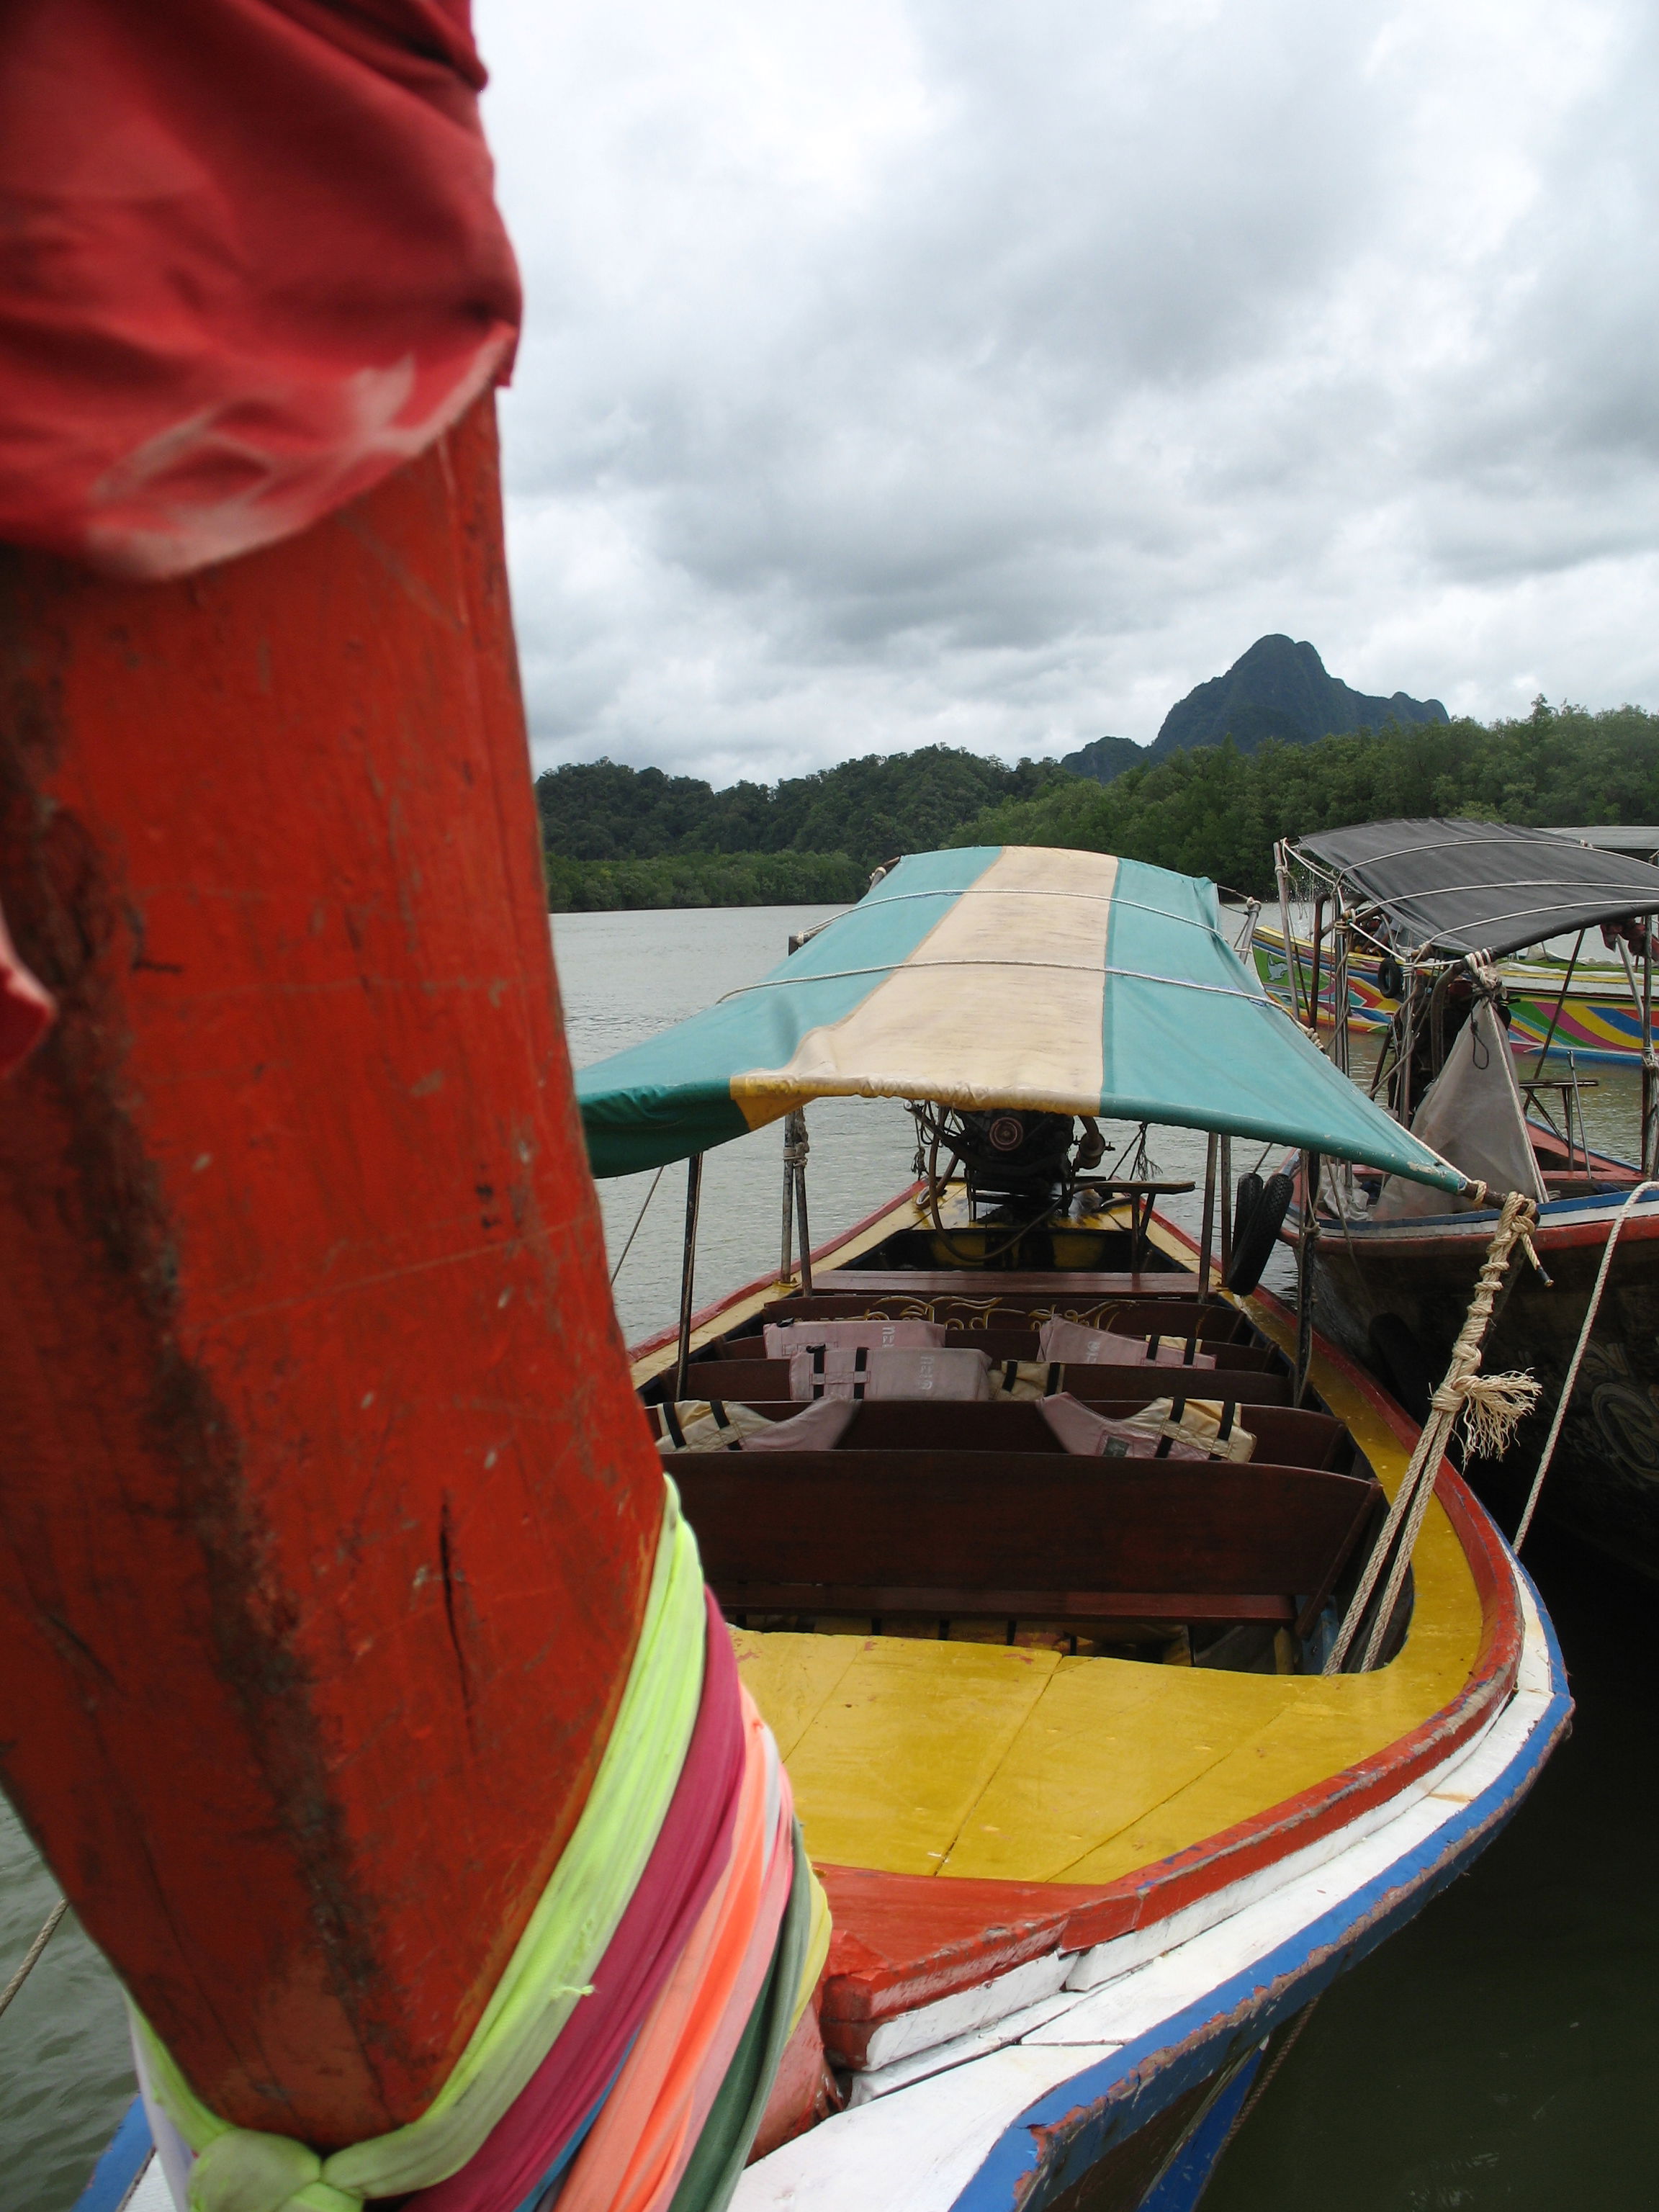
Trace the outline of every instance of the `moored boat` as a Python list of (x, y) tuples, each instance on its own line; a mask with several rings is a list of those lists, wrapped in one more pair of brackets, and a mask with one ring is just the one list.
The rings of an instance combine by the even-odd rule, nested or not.
[[(602, 1174), (664, 1164), (827, 1094), (914, 1100), (933, 1172), (793, 1274), (759, 1282), (694, 1316), (690, 1236), (682, 1322), (635, 1349), (635, 1372), (757, 1702), (778, 1733), (836, 1924), (817, 2010), (839, 2106), (750, 2166), (735, 2199), (741, 2207), (1175, 2206), (1195, 2203), (1271, 2050), (1327, 1984), (1467, 1864), (1522, 1796), (1566, 1714), (1560, 1666), (1534, 1595), (1476, 1502), (1446, 1469), (1417, 1549), (1410, 1620), (1380, 1671), (1320, 1671), (1377, 1528), (1333, 1523), (1295, 1566), (1273, 1544), (1310, 1540), (1320, 1514), (1399, 1495), (1414, 1426), (1340, 1350), (1316, 1340), (1299, 1364), (1297, 1316), (1268, 1294), (1222, 1295), (1206, 1256), (1150, 1209), (1135, 1144), (1080, 1166), (1071, 1117), (1174, 1121), (1234, 1137), (1318, 1122), (1333, 1073), (1231, 959), (1207, 886), (1097, 855), (994, 849), (907, 859), (856, 908), (747, 993), (578, 1078), (591, 1156)], [(1382, 1118), (1327, 1134), (1354, 1156), (1403, 1135)], [(1045, 945), (1065, 1000), (1020, 994), (1021, 971)], [(1203, 1457), (1152, 1457), (1202, 1405)], [(1226, 1459), (1222, 1432), (1250, 1436), (1249, 1459)]]
[[(1502, 1465), (1476, 1474), (1513, 1528), (1532, 1492), (1541, 1455), (1553, 1444), (1537, 1509), (1583, 1540), (1653, 1577), (1659, 1573), (1659, 1191), (1646, 1182), (1659, 1137), (1652, 1036), (1650, 929), (1659, 906), (1659, 871), (1634, 856), (1498, 823), (1401, 822), (1322, 834), (1287, 849), (1291, 866), (1320, 885), (1334, 928), (1390, 942), (1413, 988), (1391, 1024), (1373, 1085), (1444, 1154), (1498, 1191), (1522, 1188), (1536, 1199), (1535, 1263), (1518, 1271), (1493, 1328), (1492, 1359), (1534, 1375), (1542, 1394)], [(1421, 1414), (1462, 1318), (1496, 1212), (1461, 1199), (1443, 1208), (1398, 1182), (1324, 1176), (1313, 1267), (1318, 1324)], [(1530, 1046), (1506, 985), (1510, 954), (1562, 929), (1625, 937), (1623, 1024), (1643, 1071), (1643, 1159), (1621, 1160), (1589, 1144), (1576, 1070), (1517, 1075), (1515, 1062)], [(1555, 1003), (1538, 1003), (1530, 1024), (1547, 1038), (1571, 1020), (1571, 958), (1560, 969)], [(1283, 1231), (1294, 1242), (1303, 1232), (1302, 1177)]]

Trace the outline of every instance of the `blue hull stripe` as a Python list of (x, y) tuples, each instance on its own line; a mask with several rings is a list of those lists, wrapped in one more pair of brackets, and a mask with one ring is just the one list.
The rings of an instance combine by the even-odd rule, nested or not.
[[(1414, 1915), (1484, 1850), (1516, 1809), (1565, 1725), (1572, 1708), (1564, 1665), (1552, 1626), (1540, 1604), (1537, 1612), (1547, 1643), (1553, 1692), (1549, 1704), (1514, 1760), (1488, 1789), (1380, 1875), (1244, 1971), (1146, 2035), (1044, 2094), (1008, 2128), (956, 2202), (952, 2212), (1036, 2212), (1186, 2090), (1208, 2079), (1306, 2003)], [(1185, 2212), (1178, 2198), (1158, 2212)]]
[(142, 2100), (135, 2096), (74, 2208), (74, 2212), (118, 2212), (149, 2160), (152, 2148), (151, 2134)]

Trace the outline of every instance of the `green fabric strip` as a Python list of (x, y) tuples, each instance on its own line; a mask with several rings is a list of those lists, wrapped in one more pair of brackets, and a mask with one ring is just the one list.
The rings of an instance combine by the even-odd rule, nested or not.
[[(1213, 884), (1123, 860), (1111, 908), (1103, 993), (1102, 1114), (1111, 1118), (1194, 1127), (1308, 1148), (1334, 1158), (1377, 1166), (1446, 1189), (1460, 1188), (1463, 1176), (1406, 1131), (1335, 1067), (1242, 965), (1223, 936)], [(1200, 994), (1146, 978), (1177, 978), (1212, 987)]]
[(733, 1075), (787, 1065), (808, 1030), (843, 1019), (914, 952), (959, 897), (995, 860), (1002, 848), (989, 847), (908, 857), (847, 915), (838, 918), (755, 987), (733, 995), (665, 1033), (578, 1073), (576, 1089), (592, 1173), (600, 1178), (654, 1168), (746, 1133), (750, 1125), (730, 1096)]
[(707, 1625), (697, 1549), (671, 1480), (641, 1635), (611, 1735), (579, 1821), (459, 2061), (427, 2111), (409, 2124), (322, 2158), (292, 2139), (232, 2128), (201, 2102), (153, 2031), (133, 2008), (135, 2026), (158, 2098), (198, 2157), (191, 2175), (191, 2212), (349, 2212), (365, 2198), (405, 2194), (447, 2178), (471, 2159), (530, 2079), (588, 1986), (653, 1849), (680, 1774), (701, 1696)]
[(811, 1905), (808, 1866), (799, 1821), (793, 1825), (793, 1875), (771, 1966), (668, 2212), (723, 2212), (734, 2194), (764, 2112), (793, 2027), (795, 1997), (811, 1934)]

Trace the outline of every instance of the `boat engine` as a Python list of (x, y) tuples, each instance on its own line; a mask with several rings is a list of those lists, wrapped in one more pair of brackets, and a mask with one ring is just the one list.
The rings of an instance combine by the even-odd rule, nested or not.
[(970, 1202), (976, 1206), (981, 1200), (1044, 1201), (1071, 1182), (1073, 1123), (1070, 1115), (1006, 1109), (988, 1112), (951, 1114), (944, 1117), (944, 1139), (955, 1152), (966, 1181)]

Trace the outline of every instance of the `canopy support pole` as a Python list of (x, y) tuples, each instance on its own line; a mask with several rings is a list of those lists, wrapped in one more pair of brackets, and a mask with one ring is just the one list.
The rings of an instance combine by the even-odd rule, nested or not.
[(1220, 1275), (1223, 1286), (1226, 1285), (1231, 1267), (1234, 1199), (1232, 1176), (1231, 1137), (1224, 1136), (1219, 1139), (1218, 1163), (1220, 1210), (1219, 1224)]
[(1316, 1152), (1304, 1151), (1301, 1157), (1303, 1197), (1297, 1251), (1297, 1345), (1292, 1403), (1300, 1407), (1307, 1389), (1312, 1350), (1312, 1310), (1314, 1249), (1318, 1237), (1317, 1211), (1322, 1156)]
[(790, 1118), (794, 1133), (793, 1170), (797, 1210), (802, 1293), (810, 1295), (813, 1289), (811, 1242), (807, 1208), (805, 1164), (809, 1146), (804, 1109), (798, 1109)]
[(1200, 1303), (1207, 1302), (1212, 1294), (1212, 1260), (1214, 1241), (1218, 1164), (1218, 1138), (1212, 1132), (1207, 1139), (1200, 1268)]
[(1275, 843), (1274, 854), (1283, 941), (1286, 963), (1290, 1009), (1295, 1020), (1302, 1020), (1297, 957), (1291, 927), (1289, 874), (1285, 855), (1285, 845), (1281, 841)]
[(800, 1291), (809, 1293), (812, 1289), (811, 1248), (805, 1196), (805, 1162), (810, 1148), (804, 1109), (796, 1108), (788, 1114), (784, 1121), (784, 1165), (780, 1281), (789, 1281), (793, 1271), (793, 1245), (798, 1214), (801, 1267)]
[(685, 1397), (691, 1334), (696, 1244), (698, 1224), (703, 1155), (696, 1152), (689, 1158), (679, 1314), (679, 1329), (675, 1386), (676, 1400)]
[(1412, 1111), (1411, 1078), (1416, 1037), (1418, 1001), (1420, 996), (1420, 976), (1414, 963), (1407, 969), (1406, 998), (1397, 1017), (1401, 1023), (1401, 1035), (1397, 1052), (1395, 1088), (1396, 1117), (1403, 1128), (1410, 1129)]
[(1651, 998), (1652, 975), (1651, 936), (1654, 916), (1643, 917), (1643, 975), (1638, 985), (1628, 945), (1621, 935), (1618, 947), (1641, 1029), (1641, 1136), (1638, 1158), (1643, 1176), (1652, 1176), (1656, 1064), (1652, 1042)]
[(1538, 1073), (1542, 1074), (1544, 1063), (1553, 1042), (1583, 945), (1587, 931), (1581, 929), (1542, 1044), (1538, 1054)]
[(1349, 1034), (1352, 940), (1351, 925), (1347, 908), (1343, 908), (1334, 927), (1332, 971), (1333, 1031), (1331, 1054), (1332, 1061), (1345, 1075), (1350, 1072)]
[(791, 1115), (786, 1118), (783, 1126), (783, 1169), (781, 1252), (779, 1273), (779, 1284), (787, 1284), (793, 1277), (793, 1231), (795, 1183)]
[(1314, 910), (1312, 957), (1309, 994), (1310, 1009), (1310, 1024), (1316, 1042), (1318, 1036), (1322, 978), (1322, 944), (1326, 902), (1322, 893), (1316, 897)]
[(1659, 1103), (1652, 1036), (1652, 939), (1656, 916), (1650, 915), (1644, 918), (1643, 966), (1642, 1042), (1642, 1171), (1644, 1177), (1652, 1177), (1656, 1170), (1656, 1152), (1659, 1152)]

